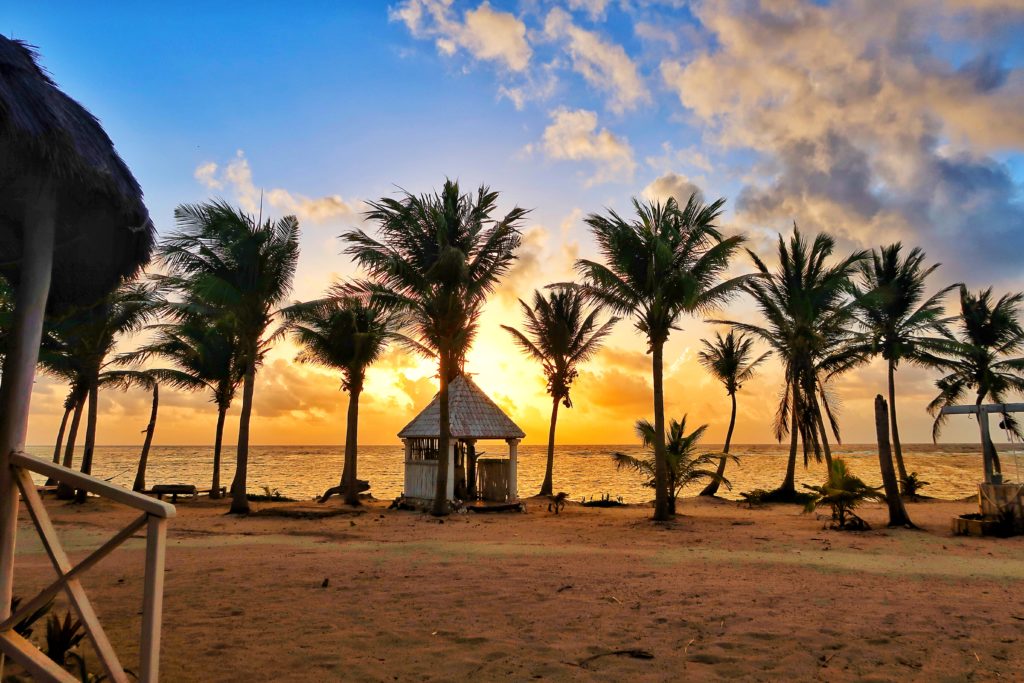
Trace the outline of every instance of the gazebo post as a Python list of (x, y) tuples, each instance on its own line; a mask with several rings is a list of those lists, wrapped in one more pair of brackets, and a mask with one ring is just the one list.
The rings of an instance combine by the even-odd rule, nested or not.
[(454, 496), (455, 491), (454, 487), (455, 483), (455, 450), (457, 439), (450, 437), (448, 447), (448, 475), (446, 483), (446, 496), (449, 501), (454, 500)]
[(509, 447), (509, 489), (508, 494), (510, 503), (518, 499), (517, 486), (517, 452), (519, 439), (507, 439)]
[(464, 439), (467, 446), (466, 461), (467, 459), (467, 490), (470, 498), (475, 500), (477, 496), (476, 475), (476, 454), (475, 447), (476, 439)]
[(4, 361), (3, 380), (0, 390), (0, 620), (9, 617), (13, 590), (14, 557), (18, 512), (18, 494), (15, 474), (10, 461), (11, 454), (24, 448), (28, 423), (30, 402), (52, 272), (56, 203), (50, 183), (46, 183), (38, 196), (29, 200), (23, 236), (21, 267), (16, 296), (10, 347)]

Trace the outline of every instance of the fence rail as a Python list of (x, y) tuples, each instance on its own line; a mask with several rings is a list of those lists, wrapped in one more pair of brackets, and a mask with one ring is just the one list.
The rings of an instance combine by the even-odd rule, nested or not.
[[(15, 633), (14, 626), (21, 618), (42, 606), (63, 590), (79, 617), (110, 680), (119, 683), (129, 680), (80, 582), (80, 576), (141, 529), (146, 527), (146, 553), (138, 679), (146, 683), (154, 683), (158, 680), (167, 520), (175, 515), (174, 506), (19, 451), (10, 455), (10, 475), (20, 491), (43, 546), (57, 574), (57, 578), (32, 599), (19, 605), (19, 609), (0, 623), (0, 651), (21, 665), (39, 681), (77, 681), (67, 671), (44, 655), (30, 642)], [(30, 472), (50, 477), (59, 482), (139, 510), (142, 514), (76, 565), (72, 565), (59, 540)]]

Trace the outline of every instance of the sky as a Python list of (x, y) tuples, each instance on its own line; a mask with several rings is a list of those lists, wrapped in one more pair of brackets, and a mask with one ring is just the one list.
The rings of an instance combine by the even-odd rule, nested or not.
[[(897, 3), (788, 0), (529, 0), (511, 1), (401, 0), (396, 2), (190, 3), (5, 3), (0, 10), (0, 34), (33, 43), (59, 86), (97, 115), (142, 186), (160, 234), (174, 231), (174, 206), (221, 197), (251, 211), (296, 215), (302, 226), (302, 254), (292, 298), (315, 299), (336, 279), (359, 276), (337, 236), (364, 223), (364, 200), (436, 189), (450, 176), (469, 191), (484, 183), (501, 192), (500, 214), (517, 205), (530, 209), (518, 262), (489, 303), (466, 370), (527, 432), (527, 443), (545, 442), (550, 408), (540, 367), (522, 356), (500, 324), (522, 324), (517, 301), (546, 284), (572, 278), (574, 259), (598, 256), (582, 219), (609, 209), (629, 214), (631, 198), (725, 197), (722, 225), (772, 264), (778, 234), (826, 231), (837, 238), (841, 254), (900, 240), (943, 264), (932, 278), (932, 291), (957, 281), (1002, 292), (1024, 290), (1024, 41), (1024, 5), (1018, 0), (907, 0)], [(650, 361), (643, 338), (624, 320), (573, 386), (573, 409), (560, 411), (560, 443), (630, 443), (634, 420), (651, 415)], [(346, 401), (337, 374), (294, 363), (297, 348), (288, 341), (274, 348), (258, 375), (252, 435), (254, 444), (337, 444), (343, 440)], [(432, 364), (394, 349), (370, 370), (361, 405), (360, 442), (387, 445), (437, 390)], [(708, 442), (722, 441), (728, 423), (729, 397), (696, 361), (701, 339), (717, 328), (697, 318), (684, 318), (666, 348), (666, 414), (710, 425)], [(156, 444), (211, 444), (216, 417), (207, 395), (164, 391)], [(876, 362), (837, 381), (844, 441), (873, 441), (872, 397), (885, 389), (884, 367)], [(740, 390), (735, 443), (767, 443), (782, 377), (774, 360)], [(136, 444), (148, 419), (149, 396), (136, 390), (102, 393), (98, 443)], [(929, 442), (931, 421), (923, 409), (934, 393), (934, 373), (908, 366), (897, 373), (903, 441)], [(52, 444), (67, 388), (44, 376), (37, 381), (28, 442)], [(949, 423), (943, 440), (976, 441), (976, 426), (965, 418)], [(740, 297), (718, 316), (754, 321), (752, 304)], [(736, 274), (752, 270), (745, 254), (732, 265)]]

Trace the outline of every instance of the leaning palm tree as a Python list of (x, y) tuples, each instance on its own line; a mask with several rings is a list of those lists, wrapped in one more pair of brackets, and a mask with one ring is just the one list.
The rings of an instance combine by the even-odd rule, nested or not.
[(670, 333), (683, 315), (706, 312), (732, 297), (746, 280), (746, 276), (723, 279), (732, 256), (744, 239), (738, 236), (723, 238), (715, 226), (724, 204), (724, 198), (705, 205), (693, 194), (682, 209), (672, 197), (664, 203), (632, 201), (637, 217), (628, 221), (609, 209), (606, 215), (592, 214), (585, 219), (595, 238), (604, 261), (577, 260), (576, 269), (584, 278), (583, 284), (577, 286), (587, 299), (611, 310), (614, 314), (631, 317), (637, 330), (645, 336), (652, 362), (654, 416), (655, 496), (654, 520), (666, 520), (670, 515), (666, 452), (663, 377), (663, 350)]
[(349, 393), (343, 470), (339, 485), (326, 491), (320, 500), (325, 501), (334, 493), (342, 493), (346, 504), (359, 505), (357, 482), (357, 458), (359, 402), (367, 369), (380, 358), (390, 341), (397, 338), (398, 315), (371, 295), (369, 287), (355, 283), (335, 283), (323, 299), (293, 305), (283, 311), (289, 331), (302, 349), (295, 359), (299, 362), (340, 370), (342, 374), (342, 389)]
[(545, 476), (538, 495), (551, 495), (553, 491), (553, 469), (555, 434), (559, 404), (571, 409), (570, 388), (578, 373), (578, 366), (590, 359), (598, 350), (618, 319), (614, 317), (602, 324), (598, 322), (599, 309), (587, 310), (585, 298), (578, 289), (558, 288), (545, 295), (535, 290), (532, 306), (520, 300), (525, 322), (526, 334), (507, 325), (502, 326), (526, 354), (541, 364), (547, 381), (547, 390), (552, 399), (552, 405)]
[[(94, 305), (76, 309), (50, 322), (41, 347), (39, 362), (43, 369), (53, 375), (70, 380), (73, 386), (86, 397), (88, 408), (81, 472), (91, 475), (98, 415), (98, 391), (102, 386), (119, 384), (123, 380), (112, 368), (120, 361), (112, 354), (118, 342), (124, 337), (141, 331), (148, 320), (155, 315), (156, 307), (153, 289), (145, 283), (130, 282), (123, 285)], [(72, 433), (69, 437), (65, 465), (69, 466), (77, 425), (73, 424)], [(81, 502), (85, 497), (85, 491), (79, 491), (77, 498)], [(71, 491), (66, 487), (58, 493), (65, 496)]]
[(138, 364), (155, 358), (167, 362), (169, 366), (149, 368), (148, 372), (159, 382), (167, 386), (188, 391), (209, 391), (210, 400), (217, 406), (217, 419), (214, 443), (213, 470), (210, 491), (210, 498), (221, 498), (220, 477), (224, 423), (238, 387), (242, 380), (242, 369), (238, 359), (238, 347), (235, 336), (224, 322), (211, 321), (205, 317), (189, 313), (188, 307), (165, 302), (164, 306), (173, 313), (174, 320), (148, 327), (153, 337), (148, 344), (122, 357), (122, 363)]
[(422, 347), (437, 356), (439, 367), (439, 454), (432, 514), (448, 514), (446, 487), (449, 474), (447, 456), (450, 442), (449, 383), (462, 369), (466, 354), (475, 336), (484, 303), (513, 263), (522, 240), (518, 227), (528, 211), (515, 207), (499, 220), (492, 217), (497, 207), (498, 193), (482, 185), (475, 195), (461, 193), (458, 183), (447, 179), (441, 192), (417, 196), (404, 192), (400, 199), (386, 198), (370, 203), (366, 217), (378, 224), (378, 239), (358, 229), (341, 235), (348, 244), (346, 251), (375, 280), (370, 289), (385, 305), (399, 310), (401, 327)]
[[(713, 341), (702, 339), (703, 348), (698, 354), (698, 360), (712, 375), (723, 384), (731, 400), (731, 409), (730, 420), (723, 448), (724, 453), (729, 453), (736, 419), (737, 407), (736, 393), (744, 383), (752, 378), (757, 367), (771, 355), (770, 351), (764, 353), (757, 358), (753, 358), (754, 338), (731, 330), (723, 337), (717, 331)], [(721, 478), (711, 480), (699, 495), (705, 496), (714, 496), (719, 489)], [(719, 477), (723, 477), (728, 458), (724, 456), (720, 459), (717, 471)]]
[[(987, 398), (996, 403), (1006, 403), (1009, 395), (1024, 393), (1024, 357), (1016, 356), (1024, 347), (1024, 328), (1021, 323), (1020, 307), (1024, 300), (1024, 293), (1007, 294), (994, 301), (991, 287), (975, 295), (960, 285), (961, 315), (955, 320), (956, 334), (949, 339), (939, 354), (926, 354), (925, 361), (945, 373), (936, 383), (939, 393), (928, 406), (929, 413), (934, 417), (933, 438), (937, 439), (947, 417), (940, 412), (942, 408), (958, 404), (973, 391), (976, 406), (980, 406)], [(1003, 426), (1019, 439), (1024, 437), (1020, 424), (1009, 412), (1003, 416)], [(990, 438), (982, 445), (990, 456), (995, 473), (1001, 472), (1000, 462), (994, 445)]]
[(794, 232), (788, 243), (780, 233), (778, 240), (779, 267), (773, 272), (756, 253), (747, 250), (760, 276), (748, 281), (746, 285), (765, 321), (762, 325), (726, 320), (715, 320), (756, 336), (768, 345), (783, 364), (785, 382), (773, 427), (776, 439), (780, 442), (790, 434), (790, 451), (785, 478), (777, 491), (783, 498), (795, 495), (795, 469), (798, 435), (803, 443), (805, 466), (812, 447), (817, 455), (823, 428), (819, 398), (826, 381), (863, 361), (863, 354), (849, 342), (849, 328), (855, 312), (850, 279), (868, 252), (859, 251), (830, 265), (829, 261), (835, 249), (835, 240), (827, 234), (818, 234), (810, 244), (795, 225)]
[(242, 404), (240, 413), (235, 476), (231, 488), (231, 513), (246, 514), (250, 509), (246, 491), (250, 424), (257, 369), (279, 332), (268, 335), (267, 331), (291, 289), (299, 254), (299, 225), (295, 216), (287, 216), (276, 221), (248, 214), (219, 200), (195, 205), (181, 205), (174, 211), (178, 230), (161, 243), (160, 255), (169, 272), (162, 282), (181, 299), (178, 309), (186, 311), (188, 316), (204, 316), (213, 324), (226, 326), (238, 342), (238, 362), (243, 374)]
[(101, 378), (101, 384), (108, 386), (113, 386), (125, 391), (137, 387), (150, 391), (152, 396), (150, 418), (144, 431), (145, 437), (137, 465), (136, 474), (132, 487), (132, 491), (144, 491), (146, 487), (146, 475), (149, 453), (151, 449), (156, 427), (159, 405), (159, 382), (154, 374), (146, 370), (114, 369), (105, 372)]
[(901, 360), (918, 363), (922, 358), (921, 351), (938, 351), (946, 334), (943, 297), (957, 285), (950, 285), (930, 297), (925, 297), (925, 281), (940, 265), (924, 266), (925, 253), (919, 248), (912, 249), (905, 258), (901, 258), (902, 244), (897, 242), (872, 251), (871, 258), (861, 263), (857, 295), (858, 320), (863, 329), (862, 338), (870, 353), (881, 355), (887, 364), (889, 408), (893, 448), (902, 490), (908, 478), (900, 441), (896, 411), (895, 373)]
[[(735, 456), (710, 452), (697, 454), (696, 449), (706, 430), (708, 425), (701, 425), (687, 435), (686, 428), (687, 415), (679, 421), (671, 420), (666, 440), (668, 505), (671, 514), (675, 514), (677, 498), (685, 486), (706, 479), (724, 484), (731, 489), (731, 483), (717, 471), (710, 468), (718, 457), (736, 460)], [(616, 452), (611, 455), (618, 469), (631, 469), (645, 477), (644, 487), (657, 488), (656, 464), (653, 458), (638, 458), (622, 452)], [(657, 436), (655, 427), (647, 420), (637, 420), (635, 430), (645, 448), (653, 454)]]

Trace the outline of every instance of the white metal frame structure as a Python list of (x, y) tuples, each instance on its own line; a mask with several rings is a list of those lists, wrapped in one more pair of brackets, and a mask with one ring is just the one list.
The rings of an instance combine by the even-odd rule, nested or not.
[(984, 482), (988, 484), (1000, 482), (994, 482), (993, 455), (990, 449), (991, 442), (988, 419), (989, 414), (994, 413), (1002, 414), (1024, 412), (1024, 403), (1009, 403), (1003, 404), (964, 405), (943, 407), (941, 411), (941, 415), (968, 414), (976, 415), (978, 421), (983, 452)]

